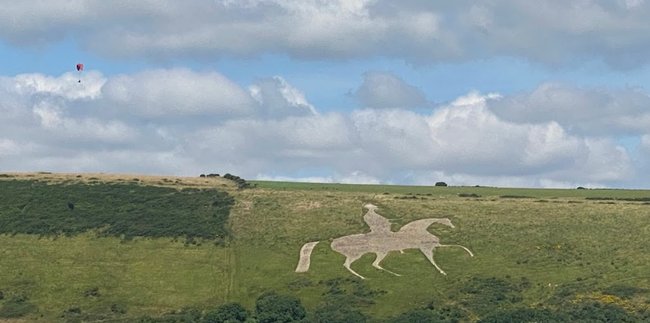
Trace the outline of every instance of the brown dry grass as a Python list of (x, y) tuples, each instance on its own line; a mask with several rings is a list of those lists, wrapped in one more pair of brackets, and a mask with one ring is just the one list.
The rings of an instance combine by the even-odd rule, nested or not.
[(37, 180), (44, 181), (55, 184), (66, 183), (85, 183), (89, 184), (106, 183), (139, 183), (145, 185), (161, 186), (179, 188), (221, 188), (229, 191), (237, 189), (235, 183), (221, 177), (204, 178), (198, 177), (162, 176), (150, 175), (91, 173), (68, 173), (32, 172), (30, 173), (3, 173), (9, 177), (0, 177), (2, 179)]

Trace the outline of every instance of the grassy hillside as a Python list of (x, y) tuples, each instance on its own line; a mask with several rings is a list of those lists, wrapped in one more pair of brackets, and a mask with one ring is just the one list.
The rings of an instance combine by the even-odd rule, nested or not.
[[(123, 176), (36, 174), (0, 174), (0, 319), (14, 317), (38, 321), (75, 320), (129, 321), (147, 316), (171, 319), (171, 312), (190, 307), (206, 312), (228, 302), (236, 302), (253, 311), (259, 296), (270, 291), (299, 298), (312, 320), (359, 315), (371, 321), (410, 321), (427, 318), (467, 321), (529, 317), (584, 318), (588, 315), (635, 320), (649, 318), (650, 302), (650, 243), (650, 191), (628, 190), (549, 190), (472, 187), (425, 187), (257, 182), (257, 188), (240, 190), (231, 182), (218, 178), (202, 179)], [(363, 220), (364, 203), (378, 204), (378, 213), (391, 220), (393, 232), (412, 220), (433, 217), (450, 217), (456, 228), (434, 225), (429, 228), (445, 244), (462, 244), (475, 252), (473, 258), (460, 249), (435, 249), (435, 260), (449, 275), (441, 276), (419, 251), (392, 252), (382, 263), (383, 267), (403, 275), (399, 278), (371, 266), (375, 256), (368, 253), (351, 266), (368, 279), (358, 279), (343, 267), (345, 257), (329, 249), (332, 238), (369, 231)], [(305, 242), (323, 240), (313, 251), (309, 273), (294, 273), (300, 248)]]

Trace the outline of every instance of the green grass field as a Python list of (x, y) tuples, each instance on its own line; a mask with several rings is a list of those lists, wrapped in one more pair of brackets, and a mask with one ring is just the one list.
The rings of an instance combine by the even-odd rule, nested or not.
[[(155, 317), (187, 307), (207, 310), (228, 302), (237, 302), (252, 310), (259, 295), (270, 290), (298, 297), (310, 313), (338, 299), (345, 301), (373, 321), (397, 319), (399, 314), (418, 309), (425, 311), (451, 309), (463, 321), (486, 319), (502, 312), (534, 309), (540, 311), (574, 308), (581, 311), (595, 306), (638, 319), (650, 318), (650, 243), (650, 190), (554, 190), (475, 187), (421, 187), (370, 185), (315, 184), (254, 181), (258, 188), (241, 190), (220, 186), (199, 188), (197, 194), (175, 195), (183, 206), (180, 212), (162, 201), (175, 190), (151, 191), (147, 214), (169, 217), (206, 219), (206, 207), (219, 191), (233, 198), (226, 230), (229, 235), (224, 243), (213, 243), (215, 237), (203, 236), (190, 244), (183, 234), (126, 237), (102, 234), (113, 223), (101, 217), (105, 224), (69, 234), (28, 234), (17, 229), (22, 222), (16, 220), (17, 185), (26, 184), (11, 177), (0, 177), (0, 224), (11, 219), (15, 229), (0, 234), (0, 317), (33, 321), (132, 321), (144, 315)], [(393, 232), (412, 220), (431, 217), (449, 217), (457, 228), (434, 225), (429, 228), (445, 244), (464, 244), (477, 255), (472, 258), (460, 249), (435, 249), (435, 260), (449, 275), (442, 276), (417, 250), (390, 253), (381, 265), (403, 276), (398, 277), (371, 267), (375, 255), (367, 254), (351, 266), (368, 279), (357, 280), (343, 266), (344, 257), (328, 247), (332, 238), (369, 231), (362, 218), (364, 204), (370, 202), (379, 206), (378, 213), (391, 220)], [(62, 185), (47, 185), (20, 194), (32, 195), (32, 209), (38, 210), (38, 200), (52, 204), (50, 197), (61, 196)], [(313, 251), (309, 273), (294, 273), (300, 248), (305, 242), (323, 240)], [(135, 203), (127, 195), (113, 194), (117, 200), (102, 204), (101, 193), (93, 204), (102, 207), (87, 212), (105, 214), (123, 204)], [(67, 185), (94, 193), (98, 189), (71, 182)], [(135, 189), (149, 190), (140, 184)]]

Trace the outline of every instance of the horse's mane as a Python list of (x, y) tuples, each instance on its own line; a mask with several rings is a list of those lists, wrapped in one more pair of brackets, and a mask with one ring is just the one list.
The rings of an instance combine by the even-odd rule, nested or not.
[(440, 218), (425, 218), (427, 219), (422, 219), (413, 221), (408, 223), (400, 228), (398, 232), (404, 232), (411, 231), (409, 232), (420, 231), (427, 231), (427, 229), (430, 225), (434, 223), (439, 222), (442, 220), (449, 220), (445, 218), (444, 219)]

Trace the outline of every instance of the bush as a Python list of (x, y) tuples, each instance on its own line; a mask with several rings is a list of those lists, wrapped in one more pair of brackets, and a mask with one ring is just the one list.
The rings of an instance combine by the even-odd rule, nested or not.
[(245, 322), (249, 316), (249, 312), (241, 305), (237, 303), (229, 303), (223, 305), (212, 311), (206, 313), (203, 319), (203, 322), (208, 323), (218, 323), (227, 322), (232, 323), (241, 322)]
[(440, 187), (444, 187), (449, 186), (444, 182), (437, 182), (436, 181), (435, 186)]
[(227, 173), (223, 176), (223, 177), (229, 180), (230, 180), (234, 181), (237, 185), (239, 189), (241, 189), (253, 187), (250, 183), (246, 182), (243, 178)]
[(276, 323), (291, 322), (303, 319), (306, 315), (305, 309), (298, 298), (287, 295), (281, 295), (274, 292), (269, 292), (261, 295), (256, 302), (256, 317), (259, 323)]

